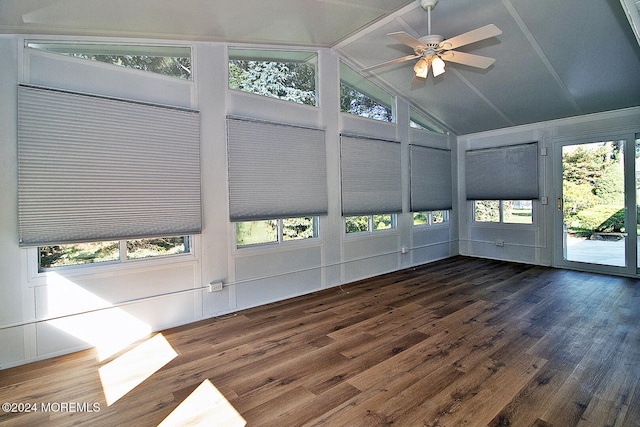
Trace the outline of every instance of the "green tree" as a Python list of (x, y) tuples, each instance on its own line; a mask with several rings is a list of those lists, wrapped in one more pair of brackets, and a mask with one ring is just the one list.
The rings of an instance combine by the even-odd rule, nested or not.
[(475, 200), (474, 203), (474, 220), (481, 222), (500, 222), (499, 213), (499, 201), (495, 200)]
[(184, 79), (191, 79), (191, 62), (190, 58), (184, 57), (164, 57), (140, 55), (108, 55), (86, 54), (73, 54), (73, 56), (130, 68), (142, 70)]
[(384, 105), (363, 93), (343, 82), (340, 83), (340, 111), (360, 116), (388, 122), (392, 122), (393, 118), (391, 108)]
[(233, 89), (308, 105), (316, 105), (316, 98), (315, 67), (307, 63), (245, 60), (229, 60), (229, 87)]
[(310, 238), (314, 237), (313, 217), (300, 217), (298, 218), (291, 218), (283, 219), (283, 224), (282, 231), (284, 240), (290, 240)]
[(351, 233), (364, 232), (368, 231), (369, 223), (369, 216), (352, 216), (345, 218), (346, 230), (347, 233)]
[(614, 141), (599, 143), (597, 147), (593, 144), (581, 145), (570, 151), (563, 153), (563, 211), (565, 223), (572, 229), (590, 233), (624, 205), (624, 173), (622, 159), (622, 144)]

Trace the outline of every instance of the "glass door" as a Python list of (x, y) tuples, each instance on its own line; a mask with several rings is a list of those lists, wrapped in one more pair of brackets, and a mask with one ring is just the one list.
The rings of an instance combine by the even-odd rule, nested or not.
[(556, 175), (562, 179), (556, 181), (557, 200), (556, 213), (556, 265), (586, 270), (617, 274), (634, 275), (640, 266), (637, 248), (638, 225), (636, 195), (640, 190), (640, 162), (636, 168), (636, 158), (640, 153), (640, 143), (636, 137), (634, 147), (627, 143), (631, 138), (609, 136), (588, 141), (575, 141), (555, 142)]

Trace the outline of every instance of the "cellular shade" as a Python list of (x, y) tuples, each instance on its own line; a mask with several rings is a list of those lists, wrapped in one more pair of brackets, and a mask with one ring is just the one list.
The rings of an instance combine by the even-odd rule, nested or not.
[(400, 143), (353, 136), (341, 135), (341, 168), (342, 190), (342, 210), (343, 216), (350, 216), (402, 212), (401, 151)]
[(229, 117), (227, 121), (228, 149), (229, 211), (231, 221), (244, 221), (322, 215), (327, 214), (328, 204), (325, 135), (323, 130), (239, 118)]
[(466, 151), (465, 156), (466, 178), (466, 196), (468, 200), (522, 200), (537, 199), (539, 195), (538, 184), (538, 144), (535, 142), (503, 147)]
[(410, 145), (410, 189), (411, 211), (415, 212), (437, 210), (448, 210), (452, 208), (452, 186), (451, 163), (451, 150), (431, 148), (418, 145)]
[(192, 234), (201, 232), (199, 112), (21, 85), (18, 92), (18, 205), (20, 245), (28, 246), (147, 237)]

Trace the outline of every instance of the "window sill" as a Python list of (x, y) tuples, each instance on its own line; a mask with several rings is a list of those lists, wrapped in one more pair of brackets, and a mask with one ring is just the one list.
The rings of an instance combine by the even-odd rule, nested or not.
[(344, 233), (344, 240), (347, 241), (365, 240), (375, 238), (388, 237), (399, 236), (399, 232), (398, 228), (392, 228), (394, 229), (378, 230), (370, 232)]
[(318, 237), (319, 238), (311, 238), (298, 240), (294, 240), (280, 243), (270, 243), (258, 244), (234, 248), (232, 253), (234, 258), (239, 258), (258, 255), (291, 251), (314, 247), (320, 247), (323, 243), (322, 239)]
[(102, 264), (90, 264), (65, 268), (56, 268), (43, 271), (38, 271), (37, 262), (37, 249), (29, 249), (28, 259), (29, 273), (27, 283), (28, 287), (46, 286), (47, 282), (47, 276), (51, 274), (56, 274), (63, 277), (73, 279), (79, 279), (93, 277), (102, 277), (138, 273), (146, 271), (156, 270), (177, 267), (183, 265), (189, 265), (197, 263), (197, 259), (194, 253), (166, 256), (162, 257), (131, 260), (123, 262), (106, 262)]
[(469, 227), (486, 228), (499, 228), (529, 230), (534, 230), (538, 228), (536, 224), (509, 223), (497, 222), (482, 222), (472, 221)]

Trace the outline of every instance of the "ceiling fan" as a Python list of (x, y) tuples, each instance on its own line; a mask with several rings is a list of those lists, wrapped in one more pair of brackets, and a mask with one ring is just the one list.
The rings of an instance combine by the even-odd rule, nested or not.
[(428, 12), (428, 35), (417, 39), (404, 32), (393, 32), (386, 35), (414, 49), (414, 54), (399, 58), (366, 68), (361, 71), (366, 71), (411, 60), (418, 59), (414, 67), (415, 76), (426, 79), (430, 67), (435, 78), (445, 72), (445, 61), (486, 69), (494, 63), (495, 59), (478, 55), (455, 51), (453, 49), (493, 37), (503, 33), (496, 25), (490, 24), (445, 40), (442, 35), (431, 35), (431, 12), (440, 0), (421, 0), (421, 7)]

